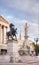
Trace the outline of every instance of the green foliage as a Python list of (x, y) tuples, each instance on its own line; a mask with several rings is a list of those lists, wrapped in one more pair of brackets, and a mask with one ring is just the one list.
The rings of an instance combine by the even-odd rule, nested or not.
[(36, 51), (38, 55), (39, 53), (39, 45), (37, 43), (35, 46), (35, 53)]
[(32, 46), (35, 50), (35, 43), (33, 41)]
[(39, 53), (39, 44), (35, 44), (33, 41), (32, 45), (36, 53), (37, 56)]

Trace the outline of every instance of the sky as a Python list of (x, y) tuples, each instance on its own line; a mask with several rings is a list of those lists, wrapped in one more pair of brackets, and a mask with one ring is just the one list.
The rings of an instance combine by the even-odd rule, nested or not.
[(0, 15), (4, 17), (9, 23), (13, 23), (15, 26), (16, 28), (17, 26), (17, 35), (19, 38), (20, 28), (22, 32), (22, 37), (26, 36), (25, 35), (24, 32), (25, 34), (24, 26), (25, 28), (25, 23), (27, 22), (29, 26), (28, 31), (29, 40), (30, 39), (35, 40), (33, 39), (39, 37), (39, 0), (0, 0)]

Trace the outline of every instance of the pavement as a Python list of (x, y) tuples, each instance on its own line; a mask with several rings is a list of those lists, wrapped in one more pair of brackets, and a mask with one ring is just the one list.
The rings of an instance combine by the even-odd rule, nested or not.
[[(39, 56), (21, 56), (21, 59), (22, 63), (16, 63), (4, 62), (0, 62), (0, 65), (39, 65)], [(9, 59), (8, 57), (7, 61)], [(2, 61), (1, 58), (0, 60)], [(5, 60), (4, 59), (4, 61), (5, 61)]]

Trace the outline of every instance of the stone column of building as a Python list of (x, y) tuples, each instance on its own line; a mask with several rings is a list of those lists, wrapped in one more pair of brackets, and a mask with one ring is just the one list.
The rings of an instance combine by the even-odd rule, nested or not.
[[(6, 44), (7, 42), (7, 34), (6, 36)], [(6, 33), (8, 28), (9, 27), (6, 27)]]
[(2, 25), (0, 23), (0, 45), (2, 42)]
[(4, 44), (4, 26), (2, 26), (2, 44)]

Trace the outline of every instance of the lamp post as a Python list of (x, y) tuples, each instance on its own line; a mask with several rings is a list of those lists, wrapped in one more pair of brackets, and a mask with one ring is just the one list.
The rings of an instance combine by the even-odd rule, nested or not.
[(37, 45), (39, 38), (35, 38), (34, 41), (35, 39), (36, 44), (35, 48), (36, 56), (38, 55), (37, 50)]

